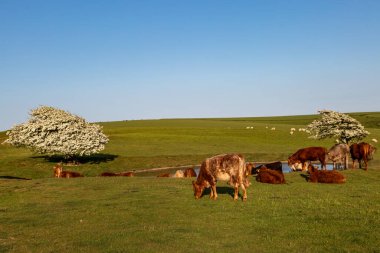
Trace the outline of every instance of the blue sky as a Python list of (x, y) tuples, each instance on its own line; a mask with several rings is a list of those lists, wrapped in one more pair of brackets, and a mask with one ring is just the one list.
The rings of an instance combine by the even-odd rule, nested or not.
[(80, 1), (75, 0), (55, 1), (38, 1), (0, 0), (0, 83), (2, 95), (0, 101), (0, 130), (5, 130), (28, 119), (30, 110), (41, 105), (48, 105), (67, 110), (92, 122), (131, 119), (209, 117), (227, 117), (313, 114), (322, 109), (330, 109), (342, 112), (380, 111), (380, 0), (363, 0), (267, 1), (180, 0)]

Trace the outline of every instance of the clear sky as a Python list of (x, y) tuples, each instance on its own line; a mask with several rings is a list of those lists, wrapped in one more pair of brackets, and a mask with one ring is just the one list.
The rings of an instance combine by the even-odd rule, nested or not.
[(342, 112), (380, 111), (380, 0), (299, 0), (258, 1), (208, 0), (127, 0), (122, 1), (72, 0), (51, 1), (47, 0), (0, 0), (0, 130), (5, 130), (28, 119), (30, 110), (41, 105), (47, 105), (66, 110), (83, 117), (90, 122), (132, 119), (205, 117), (226, 117), (313, 114), (322, 109), (330, 109)]

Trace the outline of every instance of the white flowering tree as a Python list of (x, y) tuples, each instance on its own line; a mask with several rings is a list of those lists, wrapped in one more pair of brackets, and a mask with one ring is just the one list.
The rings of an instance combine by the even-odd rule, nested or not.
[(307, 131), (310, 131), (310, 138), (319, 139), (332, 138), (336, 138), (340, 143), (344, 143), (348, 144), (353, 141), (358, 141), (366, 137), (370, 133), (364, 129), (364, 126), (360, 122), (346, 114), (341, 113), (329, 110), (323, 110), (318, 113), (320, 113), (322, 118), (319, 120), (315, 120), (307, 126)]
[(8, 139), (3, 142), (18, 147), (24, 147), (29, 148), (36, 152), (41, 154), (62, 155), (66, 158), (72, 158), (76, 156), (87, 156), (98, 152), (104, 149), (109, 140), (107, 136), (102, 131), (102, 127), (96, 124), (90, 124), (80, 117), (59, 109), (47, 106), (41, 106), (30, 111), (31, 117), (29, 121), (15, 126), (7, 132)]

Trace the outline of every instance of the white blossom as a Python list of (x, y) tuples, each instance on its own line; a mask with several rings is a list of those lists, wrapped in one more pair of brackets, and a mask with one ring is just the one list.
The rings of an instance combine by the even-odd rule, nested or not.
[(28, 122), (17, 125), (7, 132), (8, 139), (3, 142), (19, 147), (26, 147), (31, 149), (38, 153), (58, 154), (62, 154), (66, 156), (81, 155), (90, 155), (98, 152), (104, 149), (109, 140), (107, 136), (103, 134), (102, 127), (96, 124), (87, 123), (84, 119), (63, 110), (47, 106), (40, 106), (30, 112), (31, 118)]
[(323, 110), (318, 112), (323, 116), (320, 120), (315, 120), (307, 126), (306, 132), (310, 132), (311, 136), (309, 137), (316, 139), (332, 138), (334, 137), (338, 139), (339, 143), (348, 143), (355, 140), (360, 140), (366, 137), (369, 133), (368, 131), (364, 130), (364, 126), (361, 125), (359, 121), (345, 114), (333, 111)]

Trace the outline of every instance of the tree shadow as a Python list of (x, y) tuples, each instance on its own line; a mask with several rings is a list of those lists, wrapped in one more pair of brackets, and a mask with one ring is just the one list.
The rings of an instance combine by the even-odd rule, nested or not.
[(31, 158), (40, 159), (42, 158), (50, 162), (56, 163), (63, 162), (63, 163), (75, 165), (80, 164), (87, 164), (85, 163), (94, 164), (104, 163), (115, 160), (118, 156), (119, 155), (107, 154), (92, 154), (94, 155), (86, 156), (76, 156), (68, 158), (67, 158), (62, 155), (54, 155), (48, 156), (50, 155), (38, 156), (34, 156)]
[[(229, 194), (233, 199), (234, 195), (234, 189), (230, 187), (227, 187), (223, 186), (221, 187), (216, 187), (217, 194)], [(209, 196), (211, 191), (211, 188), (206, 188), (203, 193), (201, 197), (205, 196)], [(242, 198), (242, 196), (239, 191), (238, 197), (241, 198)]]
[(10, 176), (0, 176), (0, 179), (5, 179), (20, 180), (32, 180), (29, 178), (25, 178)]

